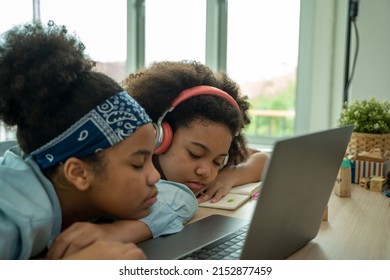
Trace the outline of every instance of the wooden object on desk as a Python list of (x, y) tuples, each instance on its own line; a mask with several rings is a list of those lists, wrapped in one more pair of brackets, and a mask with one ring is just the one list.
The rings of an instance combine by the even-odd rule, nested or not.
[(335, 194), (341, 197), (350, 197), (351, 195), (351, 184), (352, 178), (351, 171), (351, 167), (349, 159), (344, 159), (340, 168), (335, 182), (334, 189)]
[(328, 221), (328, 205), (327, 205), (324, 212), (323, 220), (321, 221)]
[(359, 185), (364, 188), (367, 189), (369, 188), (369, 178), (367, 177), (361, 177), (359, 181)]
[(384, 177), (372, 177), (370, 180), (370, 190), (373, 191), (382, 192), (382, 189), (384, 184), (386, 180)]

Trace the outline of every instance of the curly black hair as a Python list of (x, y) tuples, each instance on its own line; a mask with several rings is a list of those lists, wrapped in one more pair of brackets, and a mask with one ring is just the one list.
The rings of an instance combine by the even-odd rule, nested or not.
[[(238, 84), (231, 79), (226, 73), (222, 72), (214, 73), (210, 68), (203, 64), (195, 61), (181, 60), (183, 61), (166, 61), (153, 63), (148, 67), (128, 76), (126, 80), (122, 81), (122, 85), (128, 93), (138, 101), (144, 108), (153, 121), (157, 122), (162, 113), (170, 107), (173, 100), (184, 90), (197, 86), (204, 85), (216, 87), (226, 92), (233, 97), (240, 107), (240, 112), (227, 101), (212, 95), (202, 95), (187, 99), (165, 117), (164, 121), (168, 121), (174, 133), (180, 127), (186, 126), (195, 120), (198, 120), (222, 124), (229, 128), (233, 135), (250, 123), (249, 113), (248, 115), (249, 103), (246, 96), (241, 95)], [(246, 160), (248, 155), (246, 138), (241, 133), (234, 137), (229, 152), (229, 160), (228, 164), (236, 164)]]
[(37, 23), (16, 26), (3, 34), (0, 40), (0, 118), (7, 126), (17, 126), (17, 139), (20, 146), (25, 153), (29, 153), (50, 141), (64, 131), (84, 115), (109, 97), (123, 90), (117, 82), (105, 75), (91, 70), (95, 63), (84, 52), (85, 47), (79, 39), (74, 35), (69, 34), (65, 26), (59, 26), (50, 21), (47, 26)]

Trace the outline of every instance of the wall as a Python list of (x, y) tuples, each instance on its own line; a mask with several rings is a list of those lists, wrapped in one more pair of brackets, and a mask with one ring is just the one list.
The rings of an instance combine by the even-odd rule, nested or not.
[(357, 20), (357, 24), (360, 40), (360, 45), (355, 74), (351, 87), (350, 96), (350, 100), (357, 99), (363, 99), (369, 96), (374, 96), (380, 99), (385, 99), (390, 100), (390, 10), (390, 1), (386, 0), (360, 0), (359, 5), (359, 12)]
[[(301, 0), (300, 46), (299, 51), (297, 78), (296, 134), (311, 132), (336, 127), (343, 101), (347, 19), (348, 9), (348, 0)], [(349, 100), (366, 98), (373, 96), (379, 99), (390, 99), (390, 55), (388, 49), (390, 42), (390, 34), (388, 30), (390, 26), (390, 0), (360, 0), (357, 21), (360, 40), (360, 46), (355, 73), (350, 89), (350, 95)], [(352, 28), (351, 49), (351, 62), (352, 62), (355, 46), (354, 30)]]

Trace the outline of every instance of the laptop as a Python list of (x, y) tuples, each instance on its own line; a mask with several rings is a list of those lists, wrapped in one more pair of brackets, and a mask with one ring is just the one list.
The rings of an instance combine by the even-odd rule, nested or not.
[[(275, 145), (262, 179), (262, 189), (252, 217), (250, 221), (222, 215), (213, 215), (186, 225), (181, 232), (148, 240), (140, 243), (139, 247), (143, 249), (148, 259), (179, 259), (226, 258), (221, 256), (210, 255), (207, 250), (219, 247), (228, 248), (232, 245), (240, 248), (236, 254), (225, 259), (285, 259), (311, 241), (317, 234), (343, 158), (352, 132), (353, 126), (347, 126), (313, 133), (278, 141)], [(228, 240), (232, 235), (235, 239), (226, 245), (224, 241)]]

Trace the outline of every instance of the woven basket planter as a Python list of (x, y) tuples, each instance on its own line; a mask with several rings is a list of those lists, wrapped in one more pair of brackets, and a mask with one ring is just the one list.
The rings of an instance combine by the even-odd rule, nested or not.
[(363, 133), (353, 132), (347, 149), (347, 155), (351, 158), (356, 158), (357, 155), (364, 151), (368, 152), (375, 148), (380, 148), (382, 152), (390, 151), (390, 134), (375, 134)]

